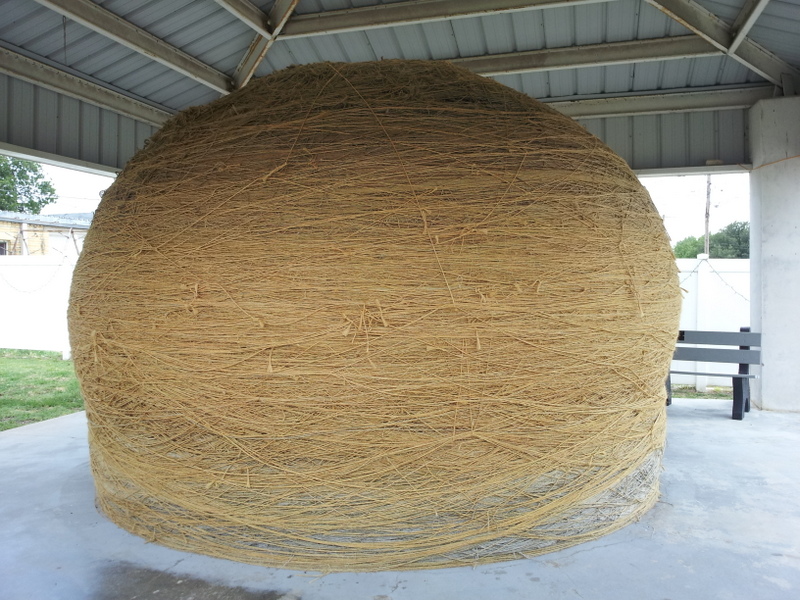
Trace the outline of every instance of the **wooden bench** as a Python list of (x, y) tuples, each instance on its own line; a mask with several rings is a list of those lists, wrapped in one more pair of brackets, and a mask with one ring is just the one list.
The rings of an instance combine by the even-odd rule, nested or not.
[[(750, 332), (750, 327), (742, 327), (739, 332), (728, 332), (681, 330), (679, 334), (673, 360), (707, 363), (716, 363), (739, 364), (737, 374), (703, 371), (671, 370), (666, 382), (667, 394), (667, 405), (671, 404), (672, 399), (670, 374), (681, 374), (726, 377), (731, 377), (733, 385), (733, 400), (732, 419), (743, 420), (745, 412), (750, 411), (750, 390), (749, 381), (757, 376), (750, 374), (750, 365), (760, 364), (761, 356), (761, 333)], [(738, 346), (738, 348), (724, 348), (724, 346)], [(686, 345), (702, 345), (702, 347), (695, 347)]]

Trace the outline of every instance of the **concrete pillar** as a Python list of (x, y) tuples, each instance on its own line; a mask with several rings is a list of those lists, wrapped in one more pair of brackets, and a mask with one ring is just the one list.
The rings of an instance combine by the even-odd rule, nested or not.
[(749, 112), (749, 131), (753, 170), (750, 177), (751, 193), (751, 328), (762, 333), (762, 361), (761, 378), (752, 383), (752, 396), (756, 405), (768, 410), (800, 411), (800, 96), (760, 100)]

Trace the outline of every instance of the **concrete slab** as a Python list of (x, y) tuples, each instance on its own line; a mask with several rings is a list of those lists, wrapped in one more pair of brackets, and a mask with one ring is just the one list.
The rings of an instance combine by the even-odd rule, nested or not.
[(251, 566), (177, 551), (150, 544), (116, 527), (94, 510), (84, 415), (80, 413), (0, 433), (0, 600), (124, 600), (161, 598), (173, 600), (441, 600), (526, 599), (641, 600), (744, 599), (797, 600), (800, 590), (800, 415), (753, 411), (741, 422), (730, 420), (730, 401), (676, 400), (669, 409), (668, 444), (664, 466), (661, 501), (641, 521), (594, 542), (535, 558), (478, 567), (406, 572), (319, 574)]

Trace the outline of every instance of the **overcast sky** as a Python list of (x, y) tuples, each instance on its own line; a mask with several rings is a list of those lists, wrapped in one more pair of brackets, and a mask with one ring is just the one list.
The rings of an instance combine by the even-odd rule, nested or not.
[(58, 198), (56, 202), (43, 208), (42, 214), (55, 214), (93, 212), (96, 208), (100, 200), (102, 191), (108, 188), (115, 178), (90, 174), (71, 169), (42, 164), (43, 174), (54, 184)]
[[(640, 179), (648, 190), (672, 240), (672, 245), (689, 236), (700, 237), (704, 235), (706, 195), (706, 175), (691, 175), (687, 176), (653, 177), (644, 177)], [(733, 174), (717, 174), (711, 176), (711, 203), (709, 223), (710, 232), (714, 233), (735, 221), (749, 222), (749, 174), (745, 172)]]
[[(704, 232), (704, 219), (706, 195), (706, 175), (691, 175), (689, 176), (643, 177), (641, 181), (649, 191), (659, 213), (663, 218), (673, 244), (689, 236), (702, 236)], [(41, 214), (56, 214), (76, 212), (93, 212), (100, 200), (101, 194), (113, 181), (112, 177), (99, 176), (59, 167), (43, 165), (43, 171), (53, 183), (59, 197), (58, 201), (44, 208)], [(710, 223), (711, 234), (718, 231), (733, 221), (749, 221), (749, 181), (747, 173), (712, 175)]]

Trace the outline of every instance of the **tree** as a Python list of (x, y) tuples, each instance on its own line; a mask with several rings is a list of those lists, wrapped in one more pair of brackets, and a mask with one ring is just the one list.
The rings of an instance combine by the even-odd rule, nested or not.
[[(711, 258), (749, 258), (749, 244), (750, 228), (749, 223), (736, 221), (730, 224), (709, 237), (709, 252)], [(676, 258), (696, 258), (698, 254), (702, 253), (704, 248), (704, 238), (690, 236), (678, 242), (674, 248)]]
[(0, 156), (0, 210), (26, 213), (31, 214), (39, 214), (43, 207), (56, 200), (56, 192), (51, 182), (45, 178), (40, 164), (33, 162), (4, 156)]
[(690, 236), (676, 243), (674, 250), (675, 258), (696, 258), (697, 255), (703, 252), (704, 248), (704, 240), (701, 238)]
[(736, 221), (730, 224), (710, 237), (710, 253), (712, 258), (749, 258), (749, 246), (750, 228), (749, 223)]

